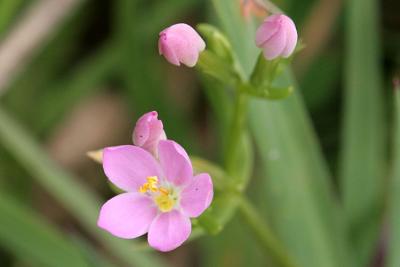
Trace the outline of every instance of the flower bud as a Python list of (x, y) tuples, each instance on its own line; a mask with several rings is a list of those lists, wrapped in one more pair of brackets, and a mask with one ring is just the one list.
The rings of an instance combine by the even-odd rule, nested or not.
[(136, 124), (133, 134), (133, 143), (137, 146), (141, 147), (156, 156), (158, 155), (157, 150), (158, 144), (160, 140), (166, 140), (166, 135), (163, 129), (163, 125), (162, 121), (157, 118), (158, 114), (156, 111), (152, 111), (145, 114), (139, 118)]
[(205, 43), (198, 33), (190, 26), (184, 23), (180, 23), (171, 26), (163, 30), (159, 35), (159, 40), (158, 44), (159, 50), (160, 55), (164, 55), (164, 56), (170, 63), (178, 66), (182, 63), (189, 67), (193, 67), (198, 62), (199, 53), (205, 49)]
[(280, 56), (286, 58), (290, 56), (293, 52), (296, 46), (298, 36), (297, 35), (297, 31), (294, 22), (288, 17), (282, 14), (275, 14), (277, 15), (272, 15), (265, 19), (261, 26), (257, 29), (256, 36), (256, 45), (263, 50), (264, 57), (268, 60), (274, 59)]

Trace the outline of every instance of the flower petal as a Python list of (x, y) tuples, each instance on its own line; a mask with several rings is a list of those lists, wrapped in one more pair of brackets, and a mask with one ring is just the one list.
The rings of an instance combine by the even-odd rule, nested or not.
[(164, 56), (167, 60), (169, 62), (174, 65), (179, 66), (180, 66), (180, 63), (178, 58), (173, 48), (170, 43), (171, 42), (165, 33), (161, 32), (163, 33), (160, 33), (160, 37), (158, 45), (159, 47), (159, 54)]
[(167, 28), (160, 33), (159, 46), (159, 52), (164, 55), (169, 62), (175, 65), (179, 66), (181, 62), (189, 67), (193, 67), (198, 61), (199, 53), (205, 49), (205, 42), (195, 30), (190, 26), (186, 24), (182, 23), (178, 23), (171, 26)]
[(175, 142), (171, 140), (163, 140), (159, 142), (158, 152), (159, 154), (159, 160), (162, 168), (164, 172), (165, 178), (169, 181), (173, 183), (177, 186), (180, 186), (189, 182), (193, 175), (193, 171), (191, 163), (189, 158), (186, 152), (180, 145)]
[(133, 192), (138, 191), (139, 187), (145, 183), (148, 176), (155, 176), (162, 177), (160, 169), (158, 164), (151, 154), (143, 149), (132, 145), (122, 145), (124, 146), (109, 147), (104, 149), (103, 156), (103, 168), (106, 175), (112, 183), (123, 190)]
[(153, 200), (148, 196), (137, 193), (124, 193), (114, 197), (106, 202), (101, 208), (99, 217), (97, 222), (98, 226), (106, 230), (115, 236), (122, 238), (135, 238), (144, 234), (147, 232), (151, 223), (157, 215), (157, 208), (154, 204)]
[(152, 223), (149, 230), (148, 235), (148, 241), (150, 246), (160, 251), (165, 252), (170, 251), (180, 246), (190, 236), (191, 230), (191, 224), (190, 219), (177, 210), (173, 210), (173, 211), (165, 213), (161, 213)]
[(181, 36), (186, 39), (189, 44), (193, 47), (194, 47), (200, 52), (204, 50), (206, 45), (204, 41), (198, 33), (190, 26), (184, 23), (178, 23), (169, 28), (171, 29), (173, 28), (172, 32)]
[(257, 29), (256, 34), (256, 46), (261, 47), (262, 47), (264, 43), (268, 41), (279, 29), (279, 21), (276, 21), (275, 17), (271, 18), (272, 17), (276, 15), (274, 15), (266, 19), (261, 26)]
[(204, 212), (204, 210), (208, 208), (212, 200), (213, 196), (213, 186), (211, 178), (208, 173), (203, 173), (194, 177), (192, 181), (181, 193), (181, 197), (180, 204), (183, 210), (184, 214), (190, 217), (197, 217)]
[(283, 58), (284, 57), (288, 57), (292, 54), (295, 49), (297, 42), (298, 36), (295, 24), (294, 23), (291, 19), (284, 20), (286, 32), (286, 45), (282, 53)]
[(264, 55), (266, 59), (271, 60), (281, 55), (286, 45), (286, 33), (283, 29), (279, 29), (270, 39), (263, 44), (263, 47)]
[(155, 111), (152, 111), (145, 114), (140, 117), (136, 123), (133, 133), (132, 137), (134, 145), (138, 146), (150, 152), (154, 156), (158, 157), (158, 141), (166, 139), (166, 135), (163, 129), (163, 125), (162, 121), (157, 118), (159, 114)]

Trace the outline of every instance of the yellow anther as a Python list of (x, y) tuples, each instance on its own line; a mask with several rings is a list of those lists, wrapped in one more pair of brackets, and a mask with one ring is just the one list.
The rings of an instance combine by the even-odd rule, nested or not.
[(158, 190), (158, 186), (157, 188), (158, 181), (158, 177), (156, 176), (150, 176), (146, 178), (147, 182), (142, 185), (139, 189), (139, 192), (144, 193), (148, 192), (146, 191), (157, 192)]
[(148, 184), (146, 183), (140, 187), (139, 190), (140, 193), (144, 193), (148, 191)]
[(169, 190), (161, 187), (160, 189), (159, 187), (159, 192), (163, 195), (167, 196), (169, 194)]
[(157, 184), (158, 182), (158, 177), (156, 176), (150, 176), (146, 178), (149, 184)]

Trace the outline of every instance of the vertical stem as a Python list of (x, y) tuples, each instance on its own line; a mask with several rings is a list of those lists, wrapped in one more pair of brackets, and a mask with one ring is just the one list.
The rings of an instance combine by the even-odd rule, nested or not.
[(236, 162), (239, 144), (240, 142), (245, 128), (247, 112), (248, 100), (248, 96), (238, 88), (235, 101), (234, 108), (232, 116), (232, 121), (229, 134), (228, 139), (225, 150), (225, 167), (229, 175), (234, 175), (234, 167)]
[(275, 236), (270, 228), (259, 215), (254, 207), (251, 202), (248, 201), (246, 197), (242, 196), (241, 195), (239, 203), (239, 210), (244, 220), (250, 228), (258, 241), (264, 247), (271, 259), (277, 266), (282, 267), (295, 267), (297, 266), (293, 261), (279, 241)]

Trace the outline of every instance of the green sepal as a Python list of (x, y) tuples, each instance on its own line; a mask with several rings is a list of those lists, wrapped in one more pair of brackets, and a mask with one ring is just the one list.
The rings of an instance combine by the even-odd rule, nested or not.
[(290, 87), (283, 87), (279, 88), (271, 87), (267, 88), (264, 90), (255, 90), (251, 88), (251, 89), (247, 91), (250, 95), (271, 100), (275, 100), (284, 99), (291, 95), (294, 91), (294, 87), (292, 86), (288, 86)]
[(222, 59), (232, 64), (234, 60), (232, 47), (226, 36), (222, 33), (215, 27), (209, 24), (204, 23), (197, 25), (197, 29), (206, 40), (207, 44), (207, 49), (215, 54)]
[(125, 193), (125, 191), (119, 188), (112, 183), (113, 182), (107, 181), (107, 183), (112, 192), (118, 194)]
[(229, 222), (235, 213), (239, 203), (239, 199), (236, 194), (227, 192), (228, 193), (217, 193), (214, 197), (213, 201), (211, 205), (197, 220), (197, 225), (202, 228), (206, 232), (213, 235), (217, 234), (222, 231), (227, 222)]
[(258, 97), (273, 100), (281, 99), (286, 98), (291, 95), (295, 88), (290, 84), (282, 84), (286, 81), (281, 77), (287, 68), (292, 58), (279, 58), (272, 60), (266, 60), (261, 53), (258, 58), (257, 62), (250, 79), (250, 85), (244, 88), (248, 94)]
[(197, 29), (205, 39), (206, 43), (206, 50), (201, 53), (197, 65), (200, 70), (223, 83), (234, 86), (244, 78), (240, 76), (242, 72), (233, 51), (231, 44), (226, 36), (217, 28), (209, 24), (198, 24)]
[(200, 55), (196, 67), (200, 69), (204, 73), (216, 79), (224, 84), (234, 85), (241, 79), (230, 63), (217, 56), (214, 52), (208, 50), (204, 50)]

